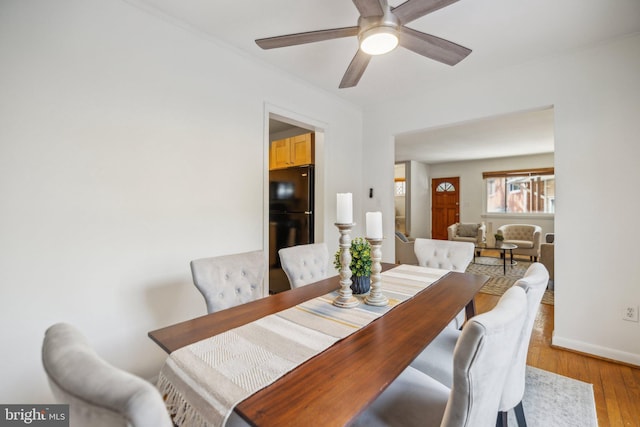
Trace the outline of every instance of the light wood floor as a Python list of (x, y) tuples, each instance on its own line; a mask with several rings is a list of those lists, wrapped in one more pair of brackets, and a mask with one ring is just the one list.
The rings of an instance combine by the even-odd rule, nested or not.
[[(551, 347), (551, 339), (554, 322), (553, 306), (541, 304), (534, 326), (528, 356), (528, 365), (582, 381), (593, 384), (595, 401), (599, 427), (610, 427), (627, 426), (640, 427), (640, 368), (635, 368), (556, 348)], [(476, 303), (477, 312), (484, 312), (493, 308), (500, 297), (485, 294), (477, 294)]]

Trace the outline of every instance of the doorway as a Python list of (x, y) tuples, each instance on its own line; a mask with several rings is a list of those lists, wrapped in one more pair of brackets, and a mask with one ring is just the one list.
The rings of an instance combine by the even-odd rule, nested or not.
[(324, 219), (322, 197), (323, 192), (322, 149), (325, 134), (315, 126), (269, 112), (268, 121), (268, 144), (265, 151), (265, 229), (264, 244), (268, 269), (265, 282), (265, 291), (272, 295), (290, 289), (289, 281), (281, 267), (278, 252), (280, 248), (322, 241)]
[(432, 239), (448, 240), (447, 227), (452, 224), (459, 222), (460, 211), (459, 206), (459, 187), (460, 177), (451, 177), (447, 178), (436, 178), (432, 179), (431, 193), (432, 193)]
[(399, 162), (395, 164), (394, 171), (394, 196), (395, 218), (395, 231), (399, 232), (409, 237), (410, 231), (411, 220), (410, 215), (411, 210), (410, 207), (410, 162)]

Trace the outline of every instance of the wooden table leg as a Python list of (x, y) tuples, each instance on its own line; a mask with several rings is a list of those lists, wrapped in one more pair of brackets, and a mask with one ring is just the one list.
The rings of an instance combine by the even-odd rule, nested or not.
[(476, 312), (475, 303), (475, 298), (474, 298), (466, 305), (465, 310), (466, 318), (467, 320), (475, 316)]

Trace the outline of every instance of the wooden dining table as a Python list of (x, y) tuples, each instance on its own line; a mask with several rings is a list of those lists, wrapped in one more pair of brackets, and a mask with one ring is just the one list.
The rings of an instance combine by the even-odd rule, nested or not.
[[(312, 425), (333, 426), (345, 426), (375, 399), (452, 320), (465, 307), (468, 318), (475, 314), (474, 296), (488, 280), (488, 276), (454, 272), (450, 272), (413, 297), (361, 329), (336, 343), (236, 405), (235, 411), (251, 425), (262, 426)], [(305, 286), (273, 295), (248, 303), (149, 332), (149, 337), (168, 353), (178, 349), (334, 291), (340, 287), (338, 275)], [(383, 264), (383, 271), (392, 268), (394, 264)]]

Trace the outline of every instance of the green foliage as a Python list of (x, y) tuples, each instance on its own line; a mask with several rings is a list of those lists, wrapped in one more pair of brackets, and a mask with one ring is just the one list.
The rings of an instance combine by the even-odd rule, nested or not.
[(495, 240), (498, 241), (502, 241), (504, 240), (504, 236), (501, 234), (496, 233), (495, 235), (494, 233)]
[[(350, 250), (352, 258), (350, 265), (352, 275), (357, 276), (370, 276), (371, 272), (371, 266), (372, 262), (371, 257), (371, 248), (369, 243), (366, 239), (359, 237), (352, 240)], [(340, 260), (340, 250), (338, 249), (334, 256), (334, 266), (338, 271), (341, 267)]]

